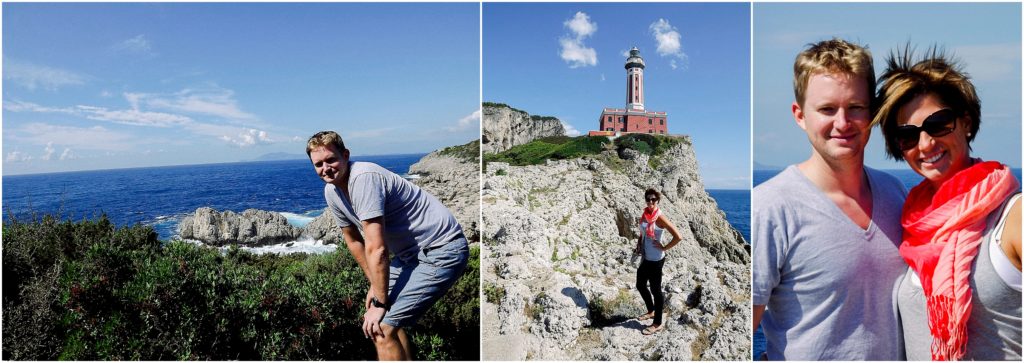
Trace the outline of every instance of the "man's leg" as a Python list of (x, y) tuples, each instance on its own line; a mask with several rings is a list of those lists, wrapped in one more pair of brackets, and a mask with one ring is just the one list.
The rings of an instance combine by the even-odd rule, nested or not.
[(398, 337), (403, 350), (404, 350), (405, 354), (407, 360), (413, 360), (414, 358), (411, 341), (403, 328), (397, 328), (398, 333)]
[(402, 328), (395, 328), (382, 322), (380, 326), (384, 336), (375, 336), (373, 340), (377, 351), (378, 360), (385, 361), (411, 360), (411, 353), (403, 345), (402, 340), (408, 340)]

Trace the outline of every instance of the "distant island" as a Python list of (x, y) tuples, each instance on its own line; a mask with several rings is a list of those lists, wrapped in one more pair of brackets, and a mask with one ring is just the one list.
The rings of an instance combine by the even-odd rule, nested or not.
[(265, 161), (288, 160), (303, 160), (308, 158), (302, 154), (279, 152), (274, 152), (261, 155), (254, 159), (244, 161)]

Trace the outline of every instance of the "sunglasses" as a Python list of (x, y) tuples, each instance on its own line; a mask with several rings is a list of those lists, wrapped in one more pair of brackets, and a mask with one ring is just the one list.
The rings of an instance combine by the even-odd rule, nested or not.
[(954, 131), (956, 126), (957, 114), (951, 109), (941, 109), (928, 116), (923, 122), (921, 126), (909, 125), (898, 126), (895, 132), (895, 138), (899, 145), (901, 150), (905, 151), (913, 148), (918, 145), (921, 131), (925, 132), (932, 137), (941, 137), (949, 134)]
[(659, 200), (656, 198), (645, 198), (646, 202), (655, 202)]

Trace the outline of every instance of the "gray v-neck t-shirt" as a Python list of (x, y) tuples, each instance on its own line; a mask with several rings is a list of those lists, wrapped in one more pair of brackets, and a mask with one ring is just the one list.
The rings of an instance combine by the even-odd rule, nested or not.
[(345, 227), (353, 225), (362, 232), (362, 221), (384, 216), (384, 241), (387, 248), (398, 259), (407, 263), (415, 261), (420, 250), (439, 246), (464, 237), (462, 229), (452, 214), (438, 199), (402, 177), (376, 164), (365, 162), (348, 162), (349, 173), (348, 186), (351, 201), (347, 200), (340, 189), (331, 184), (326, 184), (324, 192), (328, 207), (339, 227)]
[(871, 222), (866, 229), (859, 227), (794, 165), (752, 190), (752, 247), (753, 267), (752, 296), (754, 305), (767, 305), (760, 324), (766, 337), (768, 358), (772, 360), (899, 360), (904, 357), (895, 299), (896, 287), (907, 266), (897, 251), (902, 237), (900, 216), (907, 190), (901, 182), (889, 175), (869, 168), (865, 170), (872, 194)]

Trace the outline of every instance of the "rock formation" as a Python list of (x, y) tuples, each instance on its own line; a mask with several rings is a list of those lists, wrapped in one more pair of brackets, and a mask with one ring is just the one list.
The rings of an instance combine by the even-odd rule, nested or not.
[[(516, 166), (494, 162), (488, 163), (484, 177), (482, 195), (484, 253), (481, 268), (485, 300), (482, 305), (485, 359), (590, 360), (750, 360), (750, 257), (743, 236), (730, 225), (714, 200), (705, 192), (690, 139), (684, 136), (679, 143), (655, 157), (629, 149), (607, 151), (577, 159), (549, 161), (544, 165)], [(646, 311), (635, 286), (636, 265), (630, 258), (638, 236), (638, 219), (644, 207), (643, 192), (651, 186), (663, 193), (660, 208), (682, 234), (682, 241), (667, 253), (663, 281), (666, 304), (664, 330), (653, 336), (642, 336), (641, 329), (651, 323), (632, 320)]]
[[(420, 176), (412, 181), (424, 190), (438, 198), (453, 214), (462, 227), (469, 242), (479, 242), (479, 141), (475, 140), (467, 144), (435, 150), (410, 166), (408, 173)], [(331, 215), (325, 212), (306, 226), (306, 235), (330, 243), (341, 241), (341, 235)]]
[(240, 214), (230, 211), (219, 212), (209, 207), (200, 207), (192, 214), (182, 219), (178, 226), (180, 238), (198, 240), (213, 246), (222, 246), (230, 244), (236, 244), (248, 246), (260, 246), (285, 242), (294, 240), (301, 235), (302, 229), (289, 225), (285, 217), (278, 213), (254, 209), (247, 209)]
[(525, 112), (503, 104), (497, 104), (485, 102), (483, 106), (481, 149), (486, 153), (498, 153), (506, 150), (514, 146), (524, 144), (536, 139), (551, 136), (561, 136), (565, 134), (565, 128), (557, 118), (549, 117), (532, 116)]

